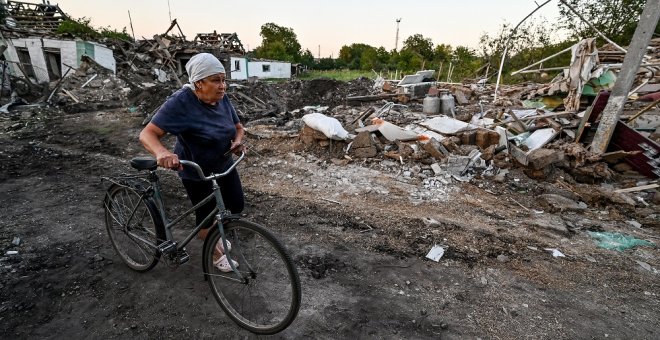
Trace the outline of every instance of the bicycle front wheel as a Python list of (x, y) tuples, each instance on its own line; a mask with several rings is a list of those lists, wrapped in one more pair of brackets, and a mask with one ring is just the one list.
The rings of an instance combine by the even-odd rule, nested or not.
[(153, 268), (158, 262), (160, 254), (157, 248), (158, 242), (156, 225), (161, 220), (154, 214), (155, 208), (150, 202), (141, 198), (139, 193), (128, 187), (113, 185), (108, 190), (104, 202), (106, 227), (111, 243), (123, 262), (132, 269), (141, 272), (145, 272)]
[(260, 225), (246, 221), (237, 220), (228, 222), (224, 226), (226, 238), (231, 244), (229, 254), (232, 260), (237, 261), (240, 278), (232, 271), (223, 273), (213, 265), (218, 256), (214, 249), (221, 236), (218, 228), (214, 227), (207, 237), (204, 247), (203, 268), (213, 294), (217, 301), (228, 316), (240, 326), (256, 334), (274, 334), (280, 332), (291, 324), (297, 315), (300, 306), (301, 296), (300, 280), (296, 268), (284, 247), (272, 234)]

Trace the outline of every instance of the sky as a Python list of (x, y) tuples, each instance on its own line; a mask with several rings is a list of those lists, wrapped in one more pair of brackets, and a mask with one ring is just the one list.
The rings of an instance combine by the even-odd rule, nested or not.
[[(515, 25), (538, 6), (534, 0), (437, 0), (433, 1), (415, 0), (361, 0), (334, 0), (330, 1), (302, 0), (267, 1), (263, 0), (239, 1), (202, 0), (50, 0), (51, 4), (58, 4), (63, 11), (74, 18), (88, 17), (94, 27), (109, 27), (119, 30), (125, 27), (131, 35), (131, 20), (136, 39), (151, 38), (156, 34), (164, 33), (170, 25), (170, 19), (176, 19), (186, 37), (192, 40), (197, 33), (236, 33), (246, 49), (253, 49), (261, 43), (260, 26), (269, 22), (293, 29), (303, 49), (309, 49), (315, 57), (333, 57), (337, 57), (340, 47), (354, 43), (362, 43), (391, 50), (395, 47), (397, 26), (396, 20), (400, 18), (398, 48), (402, 47), (404, 40), (411, 35), (420, 34), (438, 44), (477, 48), (480, 36), (486, 33), (495, 36), (503, 23)], [(557, 1), (552, 1), (535, 13), (532, 18), (544, 18), (551, 20), (558, 16)], [(29, 0), (36, 3), (41, 0)], [(538, 4), (545, 2), (537, 0)]]

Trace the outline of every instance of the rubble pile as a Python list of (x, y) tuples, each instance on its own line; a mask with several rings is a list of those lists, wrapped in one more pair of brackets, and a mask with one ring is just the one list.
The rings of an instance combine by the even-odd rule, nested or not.
[[(650, 105), (642, 101), (660, 94), (657, 65), (660, 55), (660, 39), (653, 39), (644, 62), (638, 71), (634, 88), (624, 109), (622, 119), (616, 129), (606, 153), (598, 154), (591, 152), (589, 147), (620, 66), (619, 53), (604, 53), (601, 59), (592, 39), (586, 39), (575, 46), (572, 65), (548, 84), (525, 84), (502, 86), (495, 101), (494, 87), (484, 83), (464, 84), (435, 82), (422, 71), (399, 80), (377, 79), (373, 87), (378, 91), (345, 98), (352, 107), (344, 106), (322, 112), (341, 122), (352, 137), (341, 140), (301, 123), (299, 139), (312, 150), (331, 148), (333, 157), (370, 164), (377, 160), (399, 164), (400, 178), (415, 180), (428, 189), (441, 188), (453, 181), (470, 181), (476, 178), (489, 178), (503, 182), (510, 168), (521, 168), (528, 177), (540, 180), (567, 178), (576, 182), (595, 184), (617, 180), (633, 192), (656, 188), (655, 180), (660, 176), (659, 113), (657, 100)], [(639, 194), (650, 200), (659, 200), (656, 190)], [(320, 112), (311, 108), (307, 114)]]
[(83, 57), (83, 61), (78, 69), (71, 75), (58, 82), (51, 83), (53, 86), (51, 94), (49, 98), (49, 103), (60, 106), (65, 106), (69, 110), (76, 106), (88, 106), (92, 103), (96, 104), (105, 103), (111, 105), (106, 107), (123, 107), (131, 89), (125, 81), (115, 75), (110, 71), (97, 64), (90, 57)]
[[(227, 93), (251, 136), (262, 138), (297, 136), (306, 149), (322, 152), (326, 149), (332, 158), (345, 162), (360, 161), (366, 164), (395, 164), (391, 171), (400, 173), (401, 178), (418, 182), (429, 192), (442, 192), (451, 181), (470, 181), (475, 178), (491, 178), (496, 181), (503, 181), (509, 168), (520, 167), (530, 179), (548, 180), (565, 175), (578, 182), (597, 183), (622, 178), (639, 178), (633, 185), (646, 186), (640, 174), (652, 180), (660, 176), (660, 134), (657, 104), (660, 97), (660, 79), (657, 65), (660, 60), (660, 39), (652, 40), (619, 124), (606, 153), (594, 155), (589, 147), (625, 54), (616, 46), (596, 47), (594, 38), (582, 40), (571, 49), (572, 62), (547, 84), (526, 83), (495, 88), (484, 79), (471, 84), (438, 82), (434, 80), (433, 71), (423, 70), (399, 79), (361, 78), (348, 82), (326, 79), (277, 81), (229, 80)], [(117, 72), (106, 69), (87, 55), (78, 69), (47, 86), (48, 96), (41, 95), (39, 101), (71, 111), (93, 110), (112, 107), (126, 107), (129, 113), (143, 113), (145, 125), (167, 96), (187, 82), (184, 66), (188, 57), (201, 52), (214, 53), (222, 62), (228, 62), (230, 54), (245, 54), (236, 34), (201, 34), (192, 41), (168, 34), (177, 24), (175, 19), (166, 33), (136, 42), (104, 40), (104, 44), (113, 51)], [(546, 72), (531, 66), (515, 72)], [(9, 105), (26, 104), (13, 97)]]

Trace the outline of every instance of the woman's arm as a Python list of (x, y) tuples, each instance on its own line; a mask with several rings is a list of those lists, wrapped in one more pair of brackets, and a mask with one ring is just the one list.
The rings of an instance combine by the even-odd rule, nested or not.
[(236, 129), (236, 134), (232, 142), (230, 149), (233, 150), (235, 154), (239, 154), (246, 149), (244, 145), (242, 145), (245, 134), (245, 130), (241, 123), (240, 122), (236, 124), (235, 123)]
[(158, 165), (165, 168), (181, 170), (182, 168), (177, 155), (169, 151), (160, 141), (163, 136), (167, 133), (154, 124), (150, 122), (141, 132), (139, 136), (139, 140), (148, 151), (156, 157)]

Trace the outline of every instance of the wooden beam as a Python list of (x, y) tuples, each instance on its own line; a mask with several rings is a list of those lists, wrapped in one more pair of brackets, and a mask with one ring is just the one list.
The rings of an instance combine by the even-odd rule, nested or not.
[(647, 190), (656, 188), (660, 187), (660, 185), (656, 184), (651, 184), (649, 185), (639, 186), (635, 187), (620, 189), (614, 191), (614, 192), (619, 193), (633, 192)]
[(609, 143), (620, 116), (638, 70), (657, 24), (660, 18), (660, 0), (647, 0), (645, 7), (642, 13), (627, 53), (624, 59), (623, 66), (614, 86), (610, 99), (602, 115), (599, 126), (591, 146), (592, 153), (604, 153), (607, 149)]

